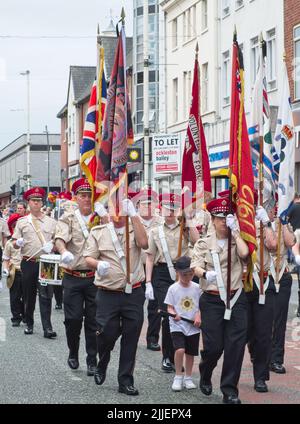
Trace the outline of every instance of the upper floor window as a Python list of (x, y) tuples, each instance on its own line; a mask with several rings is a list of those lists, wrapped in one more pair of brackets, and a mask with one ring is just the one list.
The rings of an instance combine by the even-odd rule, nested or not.
[(267, 32), (267, 40), (266, 38), (267, 46), (267, 76), (268, 90), (272, 90), (276, 88), (276, 82), (277, 78), (276, 71), (276, 61), (277, 57), (276, 52), (276, 31), (277, 30), (273, 29)]
[(294, 75), (295, 87), (294, 85), (295, 93), (295, 99), (300, 99), (300, 26), (294, 28)]

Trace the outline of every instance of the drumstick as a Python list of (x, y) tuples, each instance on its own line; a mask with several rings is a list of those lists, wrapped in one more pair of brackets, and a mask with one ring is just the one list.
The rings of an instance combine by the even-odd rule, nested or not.
[[(158, 312), (160, 314), (163, 316), (167, 317), (168, 316), (174, 318), (176, 317), (176, 314), (172, 314), (166, 311), (159, 309)], [(189, 323), (193, 325), (194, 325), (194, 321), (186, 318), (184, 317), (180, 317), (182, 321), (188, 322)], [(200, 326), (201, 327), (197, 327), (209, 338), (206, 331)]]

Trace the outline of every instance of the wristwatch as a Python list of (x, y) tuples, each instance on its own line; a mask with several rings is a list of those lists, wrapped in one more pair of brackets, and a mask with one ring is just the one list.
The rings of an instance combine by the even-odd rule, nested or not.
[(272, 228), (272, 224), (270, 220), (265, 226), (265, 227)]
[(204, 272), (202, 276), (202, 278), (206, 279), (206, 272)]

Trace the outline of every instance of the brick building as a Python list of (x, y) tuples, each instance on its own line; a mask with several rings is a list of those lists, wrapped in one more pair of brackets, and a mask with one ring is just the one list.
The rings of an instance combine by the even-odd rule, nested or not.
[(291, 99), (293, 106), (294, 120), (297, 134), (296, 149), (296, 166), (295, 170), (296, 190), (300, 192), (300, 15), (299, 0), (284, 0), (284, 17), (285, 39), (285, 43), (286, 57), (290, 83)]

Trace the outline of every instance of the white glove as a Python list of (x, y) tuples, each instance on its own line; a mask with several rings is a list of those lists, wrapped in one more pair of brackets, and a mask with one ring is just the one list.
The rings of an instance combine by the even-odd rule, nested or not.
[(107, 215), (108, 215), (108, 213), (106, 209), (103, 205), (102, 203), (98, 202), (97, 201), (94, 205), (94, 209), (95, 213), (97, 213), (98, 216), (102, 218), (103, 217)]
[(53, 249), (54, 245), (52, 241), (48, 241), (50, 242), (45, 243), (43, 247), (42, 248), (43, 251), (47, 254), (51, 253), (51, 252)]
[(74, 259), (74, 255), (70, 252), (66, 250), (61, 256), (61, 261), (62, 263), (67, 265), (71, 263)]
[(110, 264), (108, 262), (104, 261), (98, 261), (97, 270), (97, 271), (100, 276), (104, 276), (108, 274), (110, 266)]
[(9, 270), (7, 269), (3, 269), (2, 272), (2, 276), (3, 278), (7, 278), (9, 275)]
[(230, 214), (226, 216), (226, 224), (228, 228), (230, 228), (231, 231), (238, 231), (238, 226), (235, 218), (234, 215)]
[(263, 224), (264, 225), (269, 224), (267, 223), (271, 221), (270, 220), (267, 212), (263, 207), (259, 206), (257, 209), (256, 214), (256, 218), (257, 220), (262, 222)]
[(299, 267), (300, 265), (300, 255), (296, 255), (295, 258), (295, 262)]
[(151, 282), (147, 283), (146, 284), (145, 296), (147, 300), (154, 300), (154, 294), (153, 287)]
[(128, 216), (131, 218), (136, 216), (137, 214), (136, 210), (131, 200), (127, 199), (124, 199), (122, 202), (122, 211), (124, 215), (124, 216)]
[(2, 291), (3, 287), (2, 281), (0, 279), (0, 293)]
[(16, 240), (16, 245), (19, 247), (24, 247), (25, 243), (24, 239), (22, 238), (20, 238)]
[(208, 283), (212, 283), (212, 282), (216, 281), (217, 273), (214, 271), (207, 271), (206, 274), (206, 279)]

